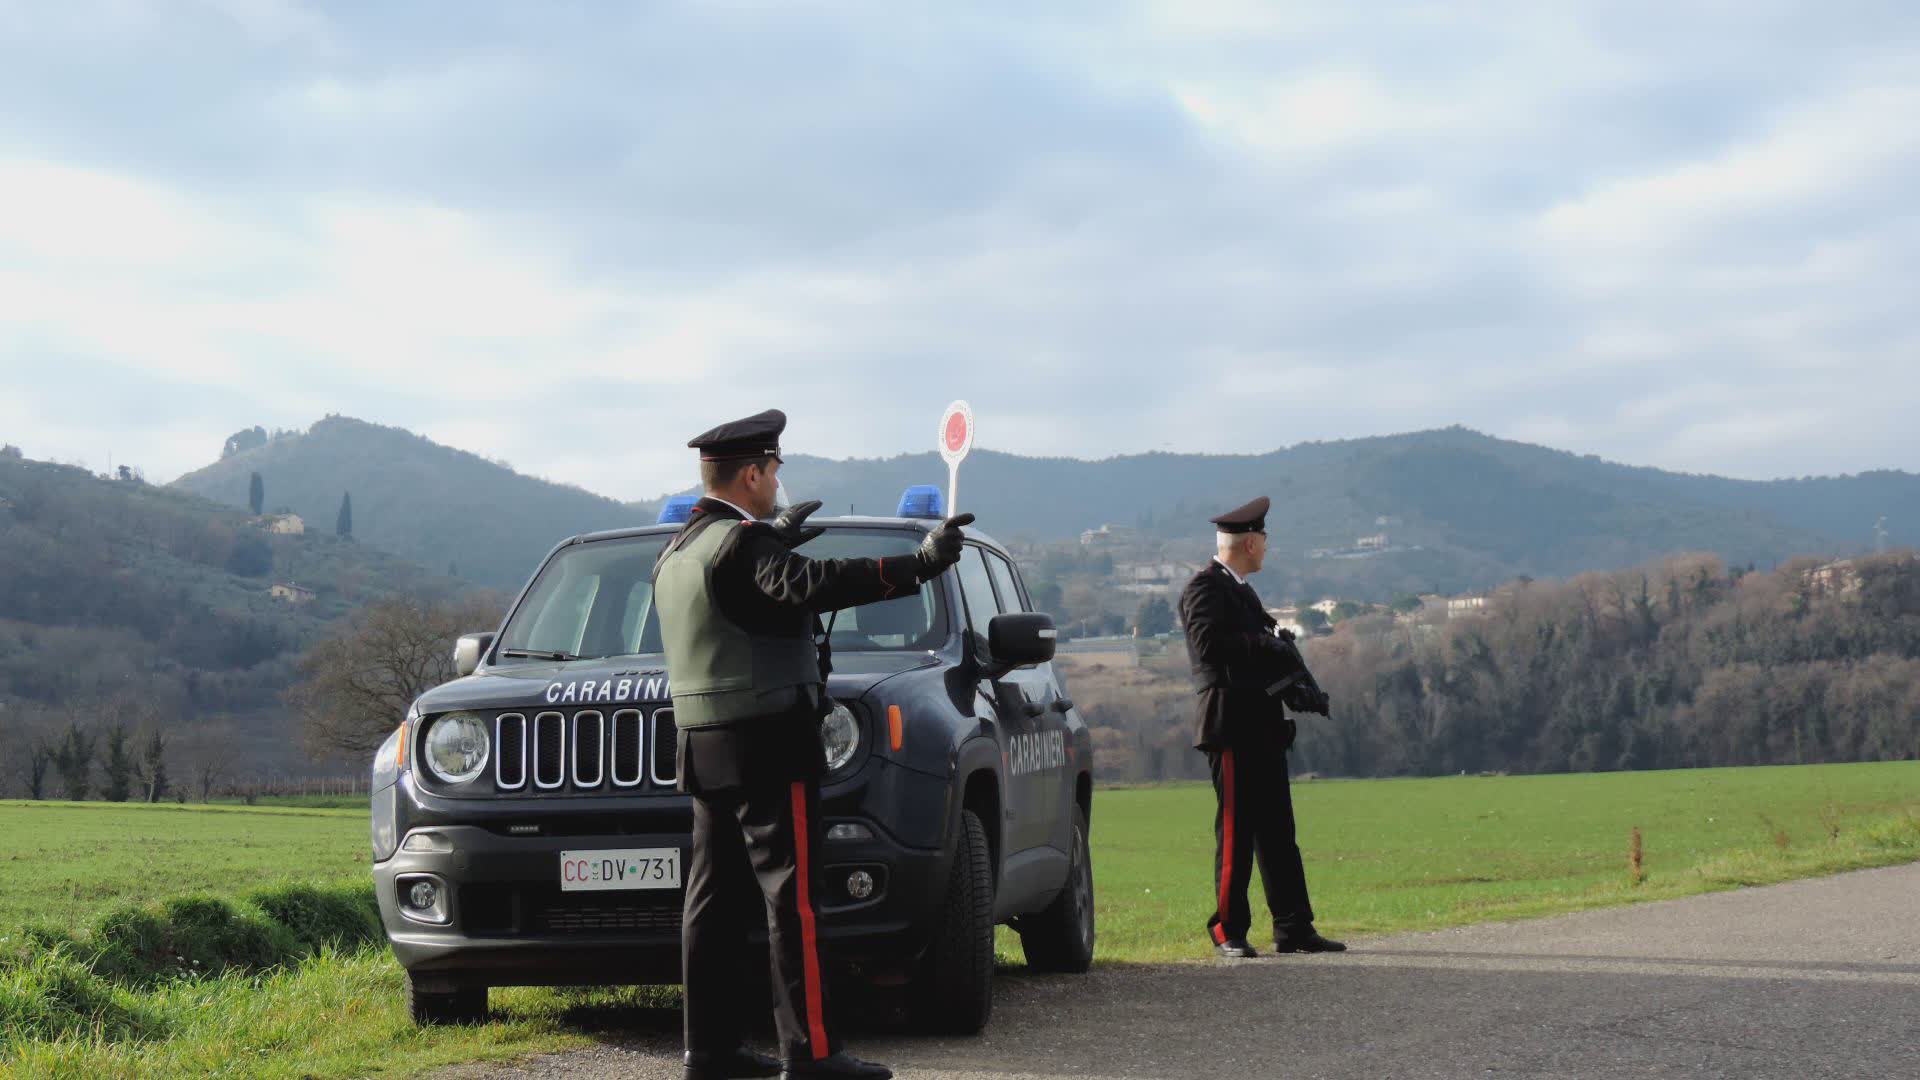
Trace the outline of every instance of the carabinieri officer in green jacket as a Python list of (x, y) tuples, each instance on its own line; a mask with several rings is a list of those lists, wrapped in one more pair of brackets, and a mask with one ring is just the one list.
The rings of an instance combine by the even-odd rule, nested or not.
[[(775, 514), (785, 414), (772, 410), (711, 429), (687, 444), (699, 450), (704, 496), (654, 568), (654, 595), (671, 682), (681, 790), (693, 795), (692, 849), (687, 868), (683, 924), (685, 1063), (688, 1080), (728, 1077), (891, 1077), (891, 1071), (843, 1052), (824, 985), (812, 878), (820, 841), (818, 784), (824, 766), (819, 724), (829, 709), (814, 635), (817, 614), (903, 596), (959, 560), (967, 514), (946, 520), (912, 554), (876, 559), (810, 560), (793, 550), (823, 531), (803, 525), (817, 500)], [(764, 908), (769, 932), (775, 1017), (783, 1061), (777, 1062), (744, 1048), (742, 1003), (757, 999), (747, 986), (746, 935), (755, 911)]]

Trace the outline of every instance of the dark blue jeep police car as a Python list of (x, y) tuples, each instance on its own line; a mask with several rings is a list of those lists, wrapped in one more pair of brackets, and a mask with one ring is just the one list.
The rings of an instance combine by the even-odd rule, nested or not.
[[(385, 930), (406, 974), (411, 1015), (424, 1024), (484, 1017), (488, 986), (547, 984), (670, 984), (678, 982), (682, 883), (692, 817), (687, 797), (675, 792), (675, 731), (649, 574), (677, 526), (671, 506), (659, 525), (569, 538), (549, 554), (496, 633), (468, 635), (455, 650), (460, 677), (421, 696), (375, 759), (372, 820), (373, 870)], [(821, 932), (842, 974), (869, 985), (902, 987), (916, 1024), (931, 1031), (977, 1032), (990, 1016), (995, 924), (1012, 923), (1034, 968), (1078, 972), (1089, 968), (1095, 935), (1093, 886), (1088, 851), (1092, 768), (1090, 734), (1054, 670), (1051, 620), (1033, 611), (1014, 561), (991, 539), (970, 528), (963, 562), (911, 595), (830, 616), (832, 714), (821, 725), (828, 772), (822, 784)], [(910, 553), (941, 516), (936, 490), (914, 489), (897, 518), (814, 519), (828, 530), (804, 550), (815, 559)]]

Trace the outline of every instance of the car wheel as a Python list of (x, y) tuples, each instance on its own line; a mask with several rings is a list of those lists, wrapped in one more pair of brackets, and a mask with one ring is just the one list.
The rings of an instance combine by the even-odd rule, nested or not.
[(413, 1022), (420, 1026), (460, 1025), (484, 1022), (487, 1010), (488, 989), (484, 987), (472, 987), (443, 992), (431, 992), (418, 989), (412, 975), (408, 973), (405, 986), (406, 1003)]
[(1039, 913), (1021, 918), (1018, 927), (1027, 964), (1036, 971), (1082, 973), (1090, 970), (1096, 933), (1094, 896), (1087, 823), (1084, 812), (1076, 805), (1073, 811), (1073, 842), (1067, 883), (1048, 907)]
[(993, 873), (985, 828), (972, 810), (964, 810), (939, 923), (912, 987), (912, 1011), (916, 1028), (939, 1034), (977, 1034), (991, 1017), (994, 958)]

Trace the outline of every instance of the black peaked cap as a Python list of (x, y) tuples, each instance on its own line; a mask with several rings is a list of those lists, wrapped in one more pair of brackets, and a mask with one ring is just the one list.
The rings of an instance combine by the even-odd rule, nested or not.
[(700, 450), (702, 461), (718, 461), (771, 456), (778, 458), (781, 452), (779, 442), (787, 422), (786, 414), (777, 409), (770, 409), (758, 414), (719, 425), (689, 441), (688, 446)]
[(1241, 506), (1211, 519), (1220, 532), (1235, 534), (1253, 532), (1265, 532), (1265, 517), (1270, 506), (1270, 498), (1261, 496)]

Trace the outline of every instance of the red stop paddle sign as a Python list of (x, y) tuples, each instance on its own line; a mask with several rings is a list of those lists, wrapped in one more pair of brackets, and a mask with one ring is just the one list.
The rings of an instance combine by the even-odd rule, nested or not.
[(938, 440), (939, 451), (949, 467), (949, 488), (946, 513), (950, 515), (958, 514), (957, 503), (957, 474), (960, 463), (970, 451), (975, 436), (975, 422), (970, 406), (963, 400), (958, 400), (948, 406), (941, 419)]
[(942, 417), (940, 432), (940, 448), (943, 458), (950, 464), (956, 464), (966, 456), (970, 450), (974, 435), (974, 418), (969, 405), (963, 400), (950, 404)]

